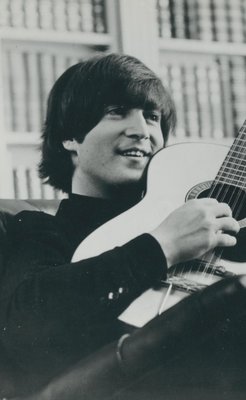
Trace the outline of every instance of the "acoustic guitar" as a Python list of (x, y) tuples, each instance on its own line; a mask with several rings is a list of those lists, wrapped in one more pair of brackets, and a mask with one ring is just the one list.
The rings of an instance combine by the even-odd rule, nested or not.
[[(230, 205), (234, 217), (240, 222), (241, 230), (246, 227), (246, 120), (229, 150), (227, 146), (215, 144), (195, 143), (176, 144), (159, 151), (153, 158), (148, 168), (146, 196), (138, 204), (100, 227), (86, 238), (77, 248), (72, 259), (73, 262), (98, 255), (117, 246), (120, 246), (143, 233), (152, 231), (174, 210), (190, 199), (205, 197), (215, 198)], [(225, 256), (226, 251), (220, 248), (206, 254), (201, 259), (174, 266), (169, 270), (167, 279), (160, 287), (149, 289), (131, 304), (119, 319), (129, 324), (140, 327), (156, 316), (169, 308), (191, 293), (200, 290), (226, 276), (246, 273), (246, 252), (236, 246), (229, 261)]]

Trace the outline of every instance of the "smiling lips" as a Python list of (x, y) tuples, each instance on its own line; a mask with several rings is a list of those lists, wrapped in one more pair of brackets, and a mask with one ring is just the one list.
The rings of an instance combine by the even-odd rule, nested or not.
[(130, 157), (134, 157), (141, 158), (148, 157), (150, 156), (150, 152), (148, 152), (142, 149), (132, 148), (130, 149), (128, 149), (119, 151), (119, 154), (123, 156)]

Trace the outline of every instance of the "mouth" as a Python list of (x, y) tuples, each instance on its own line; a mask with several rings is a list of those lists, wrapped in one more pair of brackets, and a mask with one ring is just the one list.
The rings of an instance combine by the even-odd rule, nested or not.
[(130, 149), (122, 150), (118, 150), (118, 154), (125, 157), (130, 157), (143, 159), (144, 158), (149, 158), (151, 154), (151, 153), (147, 151), (142, 149), (132, 148)]

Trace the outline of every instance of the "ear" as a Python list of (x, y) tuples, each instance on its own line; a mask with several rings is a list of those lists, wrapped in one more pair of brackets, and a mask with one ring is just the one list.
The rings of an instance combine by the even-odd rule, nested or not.
[(64, 140), (62, 143), (64, 148), (69, 151), (75, 151), (76, 153), (77, 149), (77, 141), (74, 139), (70, 140)]

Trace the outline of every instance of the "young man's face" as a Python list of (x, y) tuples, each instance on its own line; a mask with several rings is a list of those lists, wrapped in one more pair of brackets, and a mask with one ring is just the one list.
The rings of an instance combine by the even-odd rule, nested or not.
[(121, 106), (109, 106), (104, 116), (101, 120), (85, 137), (84, 141), (81, 143), (76, 142), (77, 159), (75, 160), (76, 168), (73, 180), (73, 192), (81, 194), (103, 197), (109, 197), (112, 190), (117, 186), (136, 183), (140, 180), (147, 164), (152, 156), (165, 145), (161, 129), (161, 115), (158, 110), (126, 109)]

